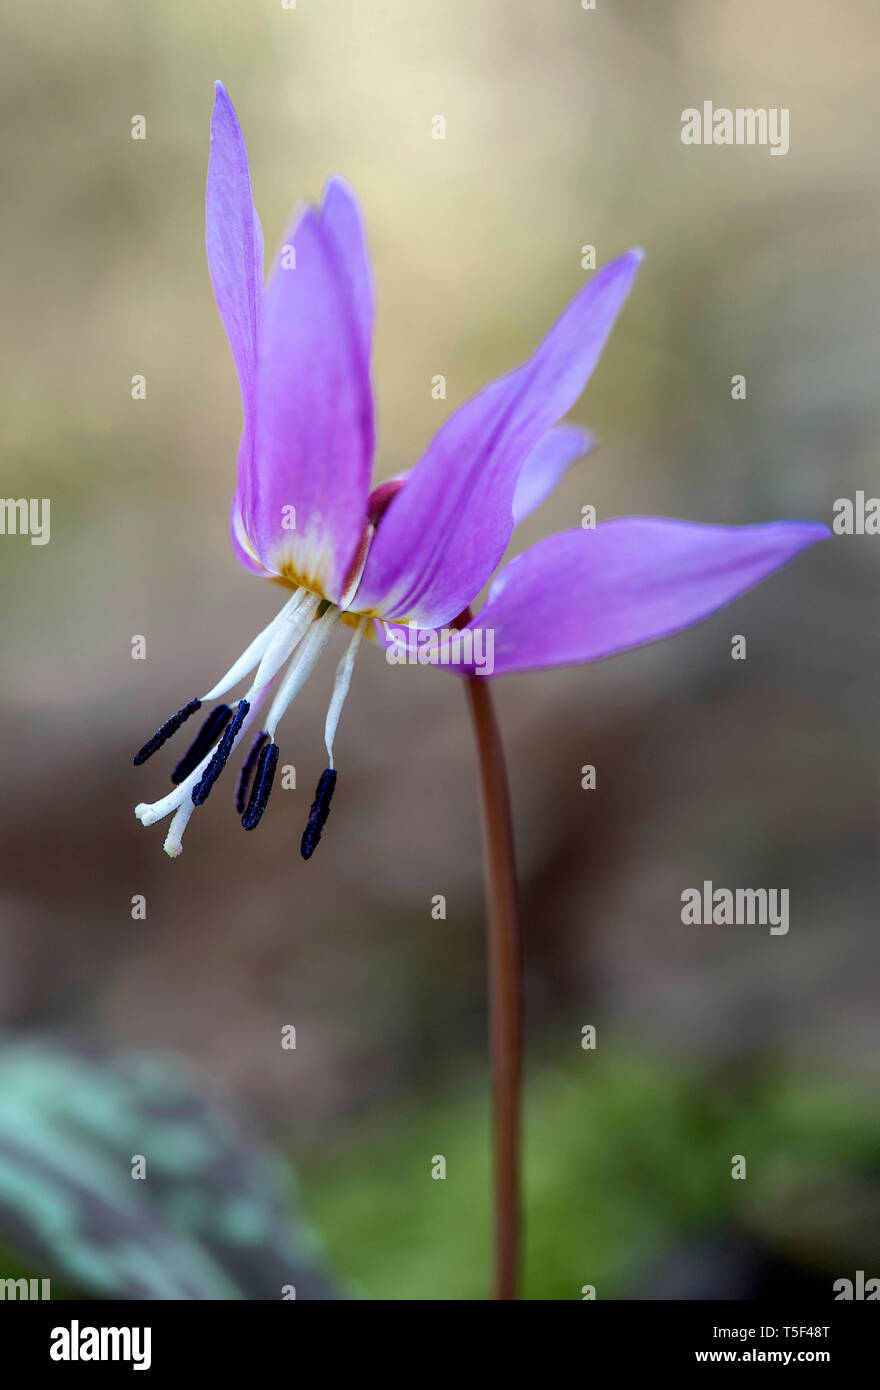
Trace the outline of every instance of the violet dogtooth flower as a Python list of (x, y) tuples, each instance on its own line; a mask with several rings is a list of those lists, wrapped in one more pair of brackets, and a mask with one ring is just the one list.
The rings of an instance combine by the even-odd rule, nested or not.
[[(253, 205), (246, 148), (233, 106), (219, 82), (213, 111), (206, 199), (207, 255), (216, 302), (229, 340), (242, 396), (243, 423), (230, 525), (233, 550), (244, 568), (289, 590), (282, 609), (213, 686), (167, 721), (135, 756), (136, 765), (146, 760), (201, 706), (219, 700), (249, 678), (237, 705), (216, 704), (172, 774), (173, 790), (156, 803), (137, 805), (136, 814), (145, 826), (172, 815), (164, 849), (176, 857), (186, 825), (250, 730), (254, 730), (238, 783), (235, 804), (245, 830), (255, 829), (265, 808), (279, 756), (278, 724), (341, 623), (354, 630), (333, 682), (324, 734), (329, 766), (320, 780), (300, 849), (309, 858), (321, 834), (337, 778), (332, 746), (363, 635), (388, 643), (401, 633), (449, 630), (493, 639), (493, 674), (590, 661), (670, 635), (704, 618), (830, 533), (824, 525), (799, 520), (732, 527), (644, 517), (625, 517), (547, 537), (500, 569), (476, 618), (469, 607), (497, 569), (517, 523), (547, 497), (566, 470), (592, 443), (584, 430), (558, 423), (576, 402), (589, 378), (637, 274), (642, 252), (632, 249), (600, 270), (580, 289), (529, 360), (483, 389), (448, 418), (411, 472), (370, 489), (375, 437), (370, 370), (374, 292), (363, 221), (355, 195), (340, 178), (329, 180), (321, 206), (298, 211), (264, 288), (262, 231)], [(473, 651), (465, 641), (441, 667), (474, 674)]]

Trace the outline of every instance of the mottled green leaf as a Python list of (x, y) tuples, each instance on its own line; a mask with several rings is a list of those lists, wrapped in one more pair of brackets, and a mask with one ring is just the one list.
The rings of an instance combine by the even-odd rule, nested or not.
[[(285, 1286), (294, 1286), (297, 1298), (339, 1298), (326, 1275), (315, 1234), (297, 1211), (287, 1166), (248, 1135), (211, 1082), (181, 1059), (134, 1052), (107, 1053), (37, 1041), (0, 1047), (0, 1244), (28, 1261), (34, 1273), (89, 1296), (143, 1299), (282, 1299)], [(132, 1177), (134, 1156), (143, 1156), (144, 1178)]]

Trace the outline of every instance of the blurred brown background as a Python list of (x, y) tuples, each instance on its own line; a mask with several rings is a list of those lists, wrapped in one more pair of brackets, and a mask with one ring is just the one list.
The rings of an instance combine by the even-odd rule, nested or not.
[[(373, 649), (361, 656), (336, 746), (341, 781), (323, 844), (306, 866), (297, 845), (324, 754), (321, 737), (334, 661), (321, 666), (281, 728), (282, 761), (296, 764), (298, 789), (277, 792), (258, 834), (243, 836), (224, 785), (191, 823), (179, 862), (162, 855), (163, 827), (141, 830), (131, 808), (162, 793), (164, 767), (131, 768), (131, 754), (163, 718), (217, 677), (279, 606), (277, 591), (238, 570), (226, 538), (241, 406), (204, 259), (204, 188), (213, 79), (222, 77), (241, 117), (269, 256), (294, 203), (338, 170), (356, 186), (367, 213), (379, 297), (375, 357), (380, 477), (410, 466), (449, 410), (525, 357), (583, 280), (579, 248), (594, 243), (600, 264), (635, 242), (648, 252), (638, 285), (576, 414), (602, 441), (515, 539), (517, 549), (580, 520), (582, 506), (732, 523), (801, 515), (830, 522), (835, 498), (879, 492), (876, 5), (603, 0), (589, 13), (574, 0), (316, 0), (134, 5), (87, 1), (5, 7), (2, 70), (3, 494), (52, 498), (52, 543), (0, 537), (3, 637), (0, 1018), (8, 1030), (62, 1030), (185, 1053), (219, 1076), (301, 1164), (338, 1262), (383, 1296), (431, 1295), (431, 1243), (446, 1225), (476, 1221), (473, 1263), (443, 1287), (449, 1297), (482, 1285), (484, 1180), (408, 1239), (394, 1184), (412, 1181), (403, 1144), (384, 1150), (382, 1191), (368, 1190), (375, 1147), (412, 1106), (429, 1115), (418, 1192), (438, 1201), (425, 1175), (431, 1152), (447, 1152), (460, 1094), (482, 1145), (485, 1072), (484, 954), (475, 780), (465, 704), (455, 679), (434, 670), (390, 670)], [(735, 1091), (743, 1117), (753, 1115), (755, 1067), (826, 1086), (832, 1111), (877, 1079), (878, 539), (834, 538), (698, 629), (603, 665), (502, 679), (495, 688), (512, 773), (526, 943), (530, 1076), (536, 1110), (565, 1074), (569, 1163), (529, 1194), (535, 1296), (567, 1296), (553, 1281), (564, 1249), (577, 1285), (590, 1279), (591, 1152), (604, 1146), (589, 1111), (594, 1074), (619, 1055)], [(792, 931), (681, 926), (680, 893), (701, 882), (790, 888)], [(791, 152), (681, 145), (681, 111), (708, 98), (717, 106), (790, 107)], [(782, 1188), (843, 1179), (851, 1156), (830, 1119), (818, 1171), (796, 1133), (778, 1138)], [(678, 1207), (654, 1185), (664, 1160), (626, 1180), (665, 1223), (655, 1248), (679, 1237)], [(729, 1161), (682, 1135), (673, 1163), (729, 1177)], [(609, 1280), (626, 1262), (627, 1222), (610, 1243)], [(811, 1206), (799, 1200), (782, 1242), (796, 1245)], [(756, 1170), (744, 1220), (770, 1198)], [(599, 1025), (599, 1052), (580, 1052), (580, 1027)], [(553, 1150), (552, 1104), (532, 1144)], [(625, 1150), (646, 1143), (634, 1105)], [(280, 1049), (281, 1024), (297, 1025), (297, 1053)], [(731, 634), (748, 637), (747, 661), (730, 660)], [(147, 921), (130, 920), (131, 895), (147, 895)], [(147, 400), (131, 401), (131, 374), (146, 374)], [(598, 790), (580, 789), (584, 763), (598, 766)], [(732, 374), (747, 376), (747, 400), (730, 400)], [(447, 895), (447, 920), (431, 920), (431, 896)], [(447, 376), (448, 401), (431, 400), (430, 380)], [(146, 635), (147, 660), (130, 659), (132, 635)], [(133, 115), (146, 116), (147, 140), (129, 138)], [(433, 115), (446, 116), (447, 140), (431, 140)], [(610, 1103), (607, 1137), (621, 1141)]]

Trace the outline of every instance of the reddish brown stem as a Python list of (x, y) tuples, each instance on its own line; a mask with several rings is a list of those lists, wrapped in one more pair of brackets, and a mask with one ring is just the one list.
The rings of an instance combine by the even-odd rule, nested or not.
[(512, 1300), (517, 1297), (520, 1212), (519, 1175), (520, 1103), (522, 1056), (521, 959), (517, 917), (514, 847), (509, 791), (502, 744), (487, 678), (468, 675), (465, 680), (478, 757), (485, 879), (487, 902), (489, 1007), (492, 1088), (494, 1204), (494, 1299)]

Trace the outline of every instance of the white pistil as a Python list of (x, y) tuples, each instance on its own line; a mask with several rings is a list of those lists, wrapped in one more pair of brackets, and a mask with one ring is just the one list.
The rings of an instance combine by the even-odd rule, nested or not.
[(334, 769), (333, 752), (333, 744), (340, 717), (351, 683), (356, 656), (363, 636), (368, 619), (364, 617), (359, 620), (346, 651), (337, 666), (333, 689), (325, 723), (324, 741), (328, 756), (330, 769)]
[(335, 628), (339, 618), (338, 609), (333, 605), (320, 619), (315, 622), (290, 665), (271, 707), (265, 728), (271, 742), (275, 742), (275, 731), (280, 720), (305, 683), (317, 663)]
[(182, 837), (195, 806), (190, 796), (177, 810), (173, 818), (166, 837), (163, 848), (169, 857), (178, 857), (182, 852)]

